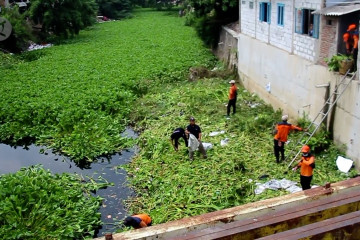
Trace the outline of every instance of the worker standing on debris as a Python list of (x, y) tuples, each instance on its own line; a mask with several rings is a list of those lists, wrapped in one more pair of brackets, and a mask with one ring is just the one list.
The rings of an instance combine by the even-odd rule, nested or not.
[(182, 128), (176, 128), (171, 135), (171, 142), (176, 152), (177, 150), (178, 152), (179, 138), (183, 138), (185, 142), (186, 147), (188, 146), (188, 142), (185, 134), (185, 130)]
[(191, 134), (195, 137), (198, 142), (198, 147), (204, 158), (208, 158), (207, 157), (206, 151), (201, 141), (201, 137), (202, 133), (201, 132), (201, 128), (197, 125), (195, 123), (195, 119), (194, 117), (190, 117), (190, 124), (187, 126), (186, 131), (187, 136), (189, 136), (189, 157), (191, 161), (192, 161), (194, 157), (194, 153), (196, 149), (192, 149), (190, 145), (191, 136), (189, 135)]
[(313, 174), (313, 170), (315, 167), (315, 158), (310, 152), (310, 148), (307, 144), (302, 147), (301, 153), (302, 151), (302, 157), (300, 161), (297, 166), (293, 168), (293, 171), (296, 171), (299, 167), (301, 168), (300, 173), (300, 182), (303, 190), (309, 189), (312, 187), (310, 186)]
[(233, 114), (235, 114), (236, 110), (237, 91), (237, 88), (235, 84), (235, 80), (231, 80), (229, 83), (231, 84), (229, 91), (229, 99), (227, 107), (227, 117), (230, 117), (230, 109), (232, 105), (233, 107)]
[(348, 27), (347, 32), (343, 34), (343, 40), (345, 44), (346, 48), (347, 54), (351, 54), (353, 56), (354, 62), (353, 71), (356, 71), (357, 67), (357, 62), (358, 48), (359, 34), (356, 24), (350, 24)]
[(285, 152), (284, 146), (287, 141), (288, 135), (289, 134), (291, 130), (297, 130), (302, 131), (303, 129), (297, 126), (291, 124), (287, 122), (288, 118), (288, 115), (284, 115), (283, 117), (282, 115), (282, 122), (279, 122), (276, 126), (274, 140), (274, 153), (276, 158), (276, 162), (279, 163), (280, 152), (281, 154), (281, 160), (284, 161), (285, 159), (284, 150)]
[(152, 222), (152, 220), (150, 216), (146, 214), (139, 214), (135, 215), (126, 217), (124, 221), (124, 225), (130, 227), (130, 226), (136, 229), (141, 228), (148, 227), (146, 226), (151, 226)]

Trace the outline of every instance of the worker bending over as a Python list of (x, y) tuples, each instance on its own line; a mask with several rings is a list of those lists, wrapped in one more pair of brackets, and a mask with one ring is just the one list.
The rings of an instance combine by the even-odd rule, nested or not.
[(136, 229), (141, 228), (148, 227), (146, 226), (151, 226), (152, 222), (152, 220), (150, 216), (146, 214), (136, 214), (138, 215), (129, 216), (125, 218), (124, 223), (125, 226), (130, 226)]

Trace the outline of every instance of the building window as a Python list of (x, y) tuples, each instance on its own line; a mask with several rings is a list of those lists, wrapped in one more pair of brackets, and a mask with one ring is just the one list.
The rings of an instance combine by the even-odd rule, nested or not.
[(249, 8), (252, 9), (253, 9), (253, 2), (249, 2)]
[(270, 23), (271, 4), (268, 2), (260, 2), (260, 6), (259, 19), (260, 21)]
[(278, 3), (277, 6), (277, 24), (280, 26), (284, 26), (284, 9), (285, 5), (280, 3)]
[(315, 10), (311, 9), (299, 9), (295, 8), (295, 32), (301, 34), (307, 35), (311, 37), (318, 38), (319, 38), (319, 23), (320, 18), (319, 14), (310, 14)]

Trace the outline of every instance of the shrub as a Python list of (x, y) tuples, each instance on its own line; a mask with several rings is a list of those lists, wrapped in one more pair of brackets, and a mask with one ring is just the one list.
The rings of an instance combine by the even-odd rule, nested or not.
[(96, 228), (101, 224), (100, 217), (98, 210), (102, 200), (100, 197), (93, 197), (90, 192), (100, 188), (103, 184), (97, 184), (92, 181), (88, 183), (82, 183), (80, 176), (64, 173), (60, 175), (54, 175), (39, 166), (34, 167), (24, 168), (16, 173), (4, 175), (0, 176), (0, 235), (5, 239), (81, 239), (86, 236), (93, 236), (95, 227)]
[(29, 44), (29, 40), (34, 40), (34, 36), (32, 34), (32, 30), (30, 25), (25, 19), (25, 15), (19, 13), (17, 6), (12, 8), (4, 8), (2, 11), (0, 16), (5, 18), (11, 23), (12, 27), (12, 33), (9, 38), (4, 41), (0, 41), (0, 47), (10, 52), (19, 52), (26, 49)]
[(98, 3), (99, 13), (101, 15), (103, 15), (109, 18), (116, 19), (126, 18), (132, 15), (130, 13), (132, 9), (131, 2), (128, 0), (96, 0), (97, 5)]
[(341, 62), (345, 60), (352, 59), (352, 56), (349, 56), (341, 54), (339, 54), (332, 56), (330, 59), (326, 58), (325, 57), (325, 61), (328, 65), (329, 69), (329, 71), (335, 71), (333, 72), (339, 71), (340, 65)]
[(52, 5), (46, 0), (34, 0), (30, 8), (30, 15), (33, 21), (37, 24), (39, 23), (42, 24), (42, 31), (47, 33), (51, 32), (58, 36), (66, 38), (70, 35), (74, 35), (79, 33), (79, 31), (91, 25), (95, 22), (96, 5), (94, 0), (74, 0), (55, 1)]

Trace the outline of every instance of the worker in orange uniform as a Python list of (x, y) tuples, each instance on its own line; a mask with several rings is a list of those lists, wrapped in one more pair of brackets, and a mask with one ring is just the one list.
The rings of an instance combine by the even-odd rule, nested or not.
[(236, 110), (237, 91), (237, 88), (235, 84), (235, 80), (231, 80), (229, 83), (231, 84), (229, 91), (229, 101), (227, 107), (227, 115), (228, 119), (230, 116), (230, 109), (232, 105), (233, 107), (233, 114), (235, 114)]
[(346, 33), (343, 34), (343, 40), (345, 43), (347, 54), (351, 54), (352, 55), (354, 60), (354, 64), (353, 71), (356, 71), (357, 67), (357, 63), (358, 47), (359, 36), (356, 24), (350, 24), (348, 28)]
[(302, 148), (302, 157), (300, 161), (297, 166), (293, 168), (293, 171), (296, 171), (299, 167), (301, 168), (300, 173), (300, 182), (303, 190), (309, 189), (312, 187), (310, 186), (313, 174), (313, 168), (315, 168), (315, 158), (310, 152), (310, 147), (306, 145), (305, 144)]
[(148, 227), (146, 226), (151, 226), (152, 222), (152, 220), (150, 216), (146, 214), (136, 214), (138, 215), (129, 216), (125, 218), (124, 223), (125, 226), (130, 226), (136, 229), (141, 228)]
[(276, 126), (274, 140), (274, 153), (276, 158), (276, 162), (279, 163), (280, 152), (281, 154), (281, 160), (283, 161), (285, 160), (284, 151), (285, 151), (284, 146), (287, 141), (288, 135), (289, 134), (291, 130), (297, 130), (302, 131), (303, 129), (297, 126), (291, 124), (287, 122), (288, 118), (288, 115), (284, 115), (283, 117), (282, 115), (282, 122), (279, 122)]

